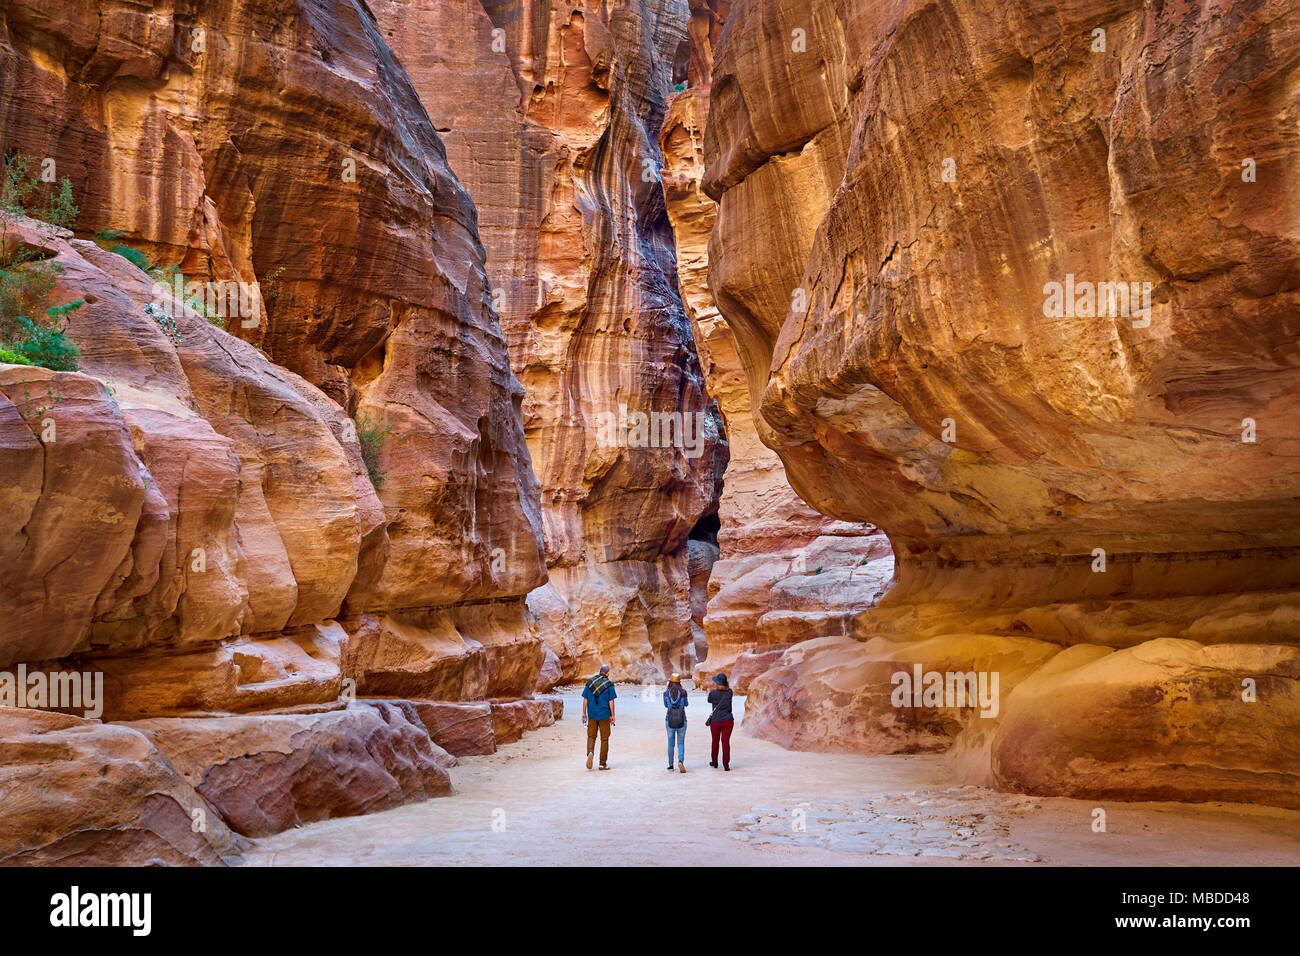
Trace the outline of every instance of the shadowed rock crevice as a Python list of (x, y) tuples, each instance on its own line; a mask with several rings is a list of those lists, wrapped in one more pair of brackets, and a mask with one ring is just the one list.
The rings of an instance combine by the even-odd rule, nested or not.
[[(495, 308), (500, 316), (514, 369), (525, 386), (523, 424), (541, 487), (548, 583), (527, 597), (532, 630), (556, 654), (566, 680), (588, 675), (605, 661), (618, 679), (654, 681), (694, 663), (691, 527), (717, 507), (717, 480), (726, 464), (726, 441), (678, 289), (673, 229), (666, 213), (659, 140), (677, 56), (686, 42), (686, 6), (672, 0), (625, 4), (608, 10), (541, 4), (379, 0), (372, 8), (436, 126), (445, 129), (448, 162), (475, 201)], [(661, 443), (659, 427), (673, 415), (677, 437)], [(638, 433), (637, 415), (651, 423)]]

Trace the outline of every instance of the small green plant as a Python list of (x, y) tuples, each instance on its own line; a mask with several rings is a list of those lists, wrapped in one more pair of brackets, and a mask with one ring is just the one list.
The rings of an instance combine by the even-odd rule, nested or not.
[(86, 300), (78, 300), (59, 306), (52, 307), (45, 310), (47, 315), (56, 322), (61, 322), (69, 315), (86, 304)]
[[(151, 267), (147, 270), (157, 283), (173, 294), (173, 298), (181, 297), (187, 307), (201, 315), (211, 324), (219, 328), (225, 329), (225, 318), (208, 307), (202, 296), (186, 295), (183, 290), (190, 282), (177, 264), (167, 266)], [(180, 290), (179, 295), (172, 290)]]
[(37, 259), (32, 250), (22, 250), (0, 257), (0, 339), (15, 333), (14, 323), (18, 316), (34, 314), (39, 311), (54, 288), (58, 277), (64, 273), (62, 267), (50, 260)]
[(264, 301), (268, 302), (272, 302), (278, 298), (281, 292), (280, 279), (285, 271), (286, 267), (282, 265), (273, 270), (266, 278), (261, 281), (262, 296)]
[(145, 307), (144, 312), (155, 320), (164, 333), (175, 343), (179, 343), (182, 337), (174, 317), (159, 306), (149, 302)]
[(65, 336), (61, 327), (54, 325), (38, 325), (24, 316), (18, 316), (17, 321), (19, 337), (7, 343), (4, 348), (27, 358), (30, 364), (44, 367), (56, 371), (76, 371), (79, 352), (69, 339)]
[(0, 363), (24, 365), (29, 366), (34, 364), (24, 355), (12, 351), (6, 348), (0, 347)]
[(27, 318), (40, 310), (64, 270), (46, 251), (22, 241), (10, 241), (10, 217), (30, 217), (67, 230), (74, 227), (79, 211), (76, 205), (70, 180), (65, 176), (56, 184), (43, 180), (34, 169), (31, 157), (18, 154), (7, 157), (3, 177), (0, 181), (0, 218), (3, 227), (0, 237), (0, 340), (8, 353), (24, 356), (33, 364), (50, 367), (71, 365), (75, 369), (76, 350), (61, 332), (61, 321), (84, 302), (80, 302), (45, 310), (48, 321), (38, 324)]
[(47, 383), (45, 399), (49, 404), (34, 405), (30, 389), (24, 388), (23, 392), (23, 405), (28, 411), (32, 420), (39, 421), (43, 419), (63, 402), (63, 396), (55, 394), (52, 389)]
[(73, 229), (80, 212), (74, 200), (71, 182), (67, 177), (63, 177), (60, 181), (59, 187), (53, 194), (46, 209), (40, 217), (45, 221), (69, 230)]
[[(0, 208), (12, 215), (35, 218), (61, 228), (73, 229), (80, 210), (75, 204), (71, 181), (65, 175), (52, 190), (53, 183), (44, 181), (32, 168), (32, 158), (22, 153), (7, 158), (3, 180), (0, 184)], [(44, 200), (44, 206), (33, 206), (33, 200)]]
[(225, 329), (225, 318), (210, 309), (201, 299), (194, 297), (186, 298), (186, 305), (201, 315), (211, 324), (219, 328)]
[(108, 250), (127, 260), (142, 270), (148, 272), (153, 268), (151, 261), (143, 252), (121, 243), (113, 243)]
[(385, 476), (379, 468), (379, 459), (388, 434), (393, 427), (389, 424), (381, 425), (366, 412), (362, 412), (356, 419), (356, 433), (364, 463), (373, 486), (378, 489), (382, 486)]

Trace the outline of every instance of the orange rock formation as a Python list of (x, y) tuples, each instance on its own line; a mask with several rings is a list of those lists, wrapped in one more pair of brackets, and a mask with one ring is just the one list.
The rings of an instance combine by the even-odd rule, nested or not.
[[(560, 717), (559, 699), (538, 696), (606, 661), (624, 681), (724, 670), (748, 693), (746, 729), (795, 748), (878, 753), (944, 751), (965, 780), (1026, 792), (1122, 799), (1245, 800), (1300, 809), (1300, 426), (1296, 48), (1300, 26), (1287, 0), (1195, 4), (882, 0), (635, 0), (613, 5), (431, 0), (231, 0), (225, 3), (9, 0), (0, 9), (0, 139), (10, 171), (26, 156), (70, 183), (81, 211), (72, 231), (39, 220), (7, 191), (0, 217), (0, 330), (9, 336), (14, 284), (52, 277), (29, 305), (65, 311), (77, 371), (0, 362), (0, 795), (0, 864), (233, 862), (252, 839), (299, 824), (446, 794), (457, 756), (484, 754)], [(96, 709), (12, 696), (17, 668), (103, 681)], [(953, 676), (979, 699), (952, 700)]]
[[(883, 527), (897, 553), (896, 583), (877, 608), (858, 615), (852, 635), (799, 645), (753, 685), (755, 725), (776, 739), (831, 749), (902, 750), (951, 746), (973, 778), (1028, 792), (1297, 802), (1297, 615), (1300, 467), (1295, 352), (1298, 197), (1286, 174), (1297, 158), (1284, 118), (1296, 109), (1293, 58), (1298, 22), (1270, 1), (1182, 8), (1153, 4), (853, 3), (756, 0), (733, 9), (713, 67), (704, 188), (721, 203), (710, 246), (711, 288), (741, 348), (761, 439), (780, 453), (795, 491), (822, 512)], [(1000, 718), (955, 721), (936, 739), (928, 716), (889, 706), (877, 670), (918, 660), (937, 671), (1006, 667)], [(1098, 283), (1139, 291), (1128, 303)]]
[(893, 572), (887, 540), (867, 524), (834, 520), (809, 508), (792, 490), (779, 457), (761, 441), (756, 430), (745, 373), (735, 335), (719, 311), (708, 283), (709, 240), (718, 207), (703, 193), (704, 147), (714, 50), (730, 6), (719, 0), (693, 0), (689, 31), (690, 50), (685, 89), (673, 93), (662, 133), (665, 192), (675, 236), (679, 281), (694, 327), (711, 394), (717, 399), (725, 420), (730, 457), (719, 507), (720, 560), (712, 565), (703, 625), (708, 656), (695, 671), (703, 681), (720, 671), (730, 672), (736, 689), (745, 690), (749, 676), (792, 644), (809, 637), (848, 633), (853, 614), (875, 604)]
[[(483, 4), (476, 0), (381, 0), (372, 7), (442, 136), (451, 166), (476, 202), (490, 281), (515, 370), (525, 387), (524, 427), (541, 486), (549, 582), (529, 597), (535, 631), (556, 651), (566, 678), (590, 675), (603, 660), (617, 677), (655, 681), (695, 663), (690, 601), (689, 540), (700, 519), (715, 512), (726, 447), (677, 288), (672, 228), (665, 215), (658, 134), (673, 81), (685, 77), (686, 11), (683, 4), (634, 2), (611, 8), (554, 2)], [(631, 428), (625, 441), (616, 426), (639, 413), (652, 416), (650, 434), (639, 441)], [(653, 422), (675, 421), (685, 421), (684, 441), (662, 442)]]

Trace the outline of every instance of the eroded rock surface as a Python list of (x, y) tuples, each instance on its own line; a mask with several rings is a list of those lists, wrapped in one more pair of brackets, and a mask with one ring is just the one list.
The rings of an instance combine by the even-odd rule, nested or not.
[[(103, 673), (107, 719), (181, 721), (217, 755), (239, 736), (299, 724), (315, 744), (222, 757), (205, 777), (215, 799), (249, 833), (445, 790), (419, 717), (373, 723), (397, 706), (342, 707), (355, 694), (471, 699), (528, 697), (538, 686), (545, 650), (524, 619), (524, 595), (545, 579), (540, 502), (521, 420), (522, 389), (511, 368), (486, 273), (473, 203), (450, 169), (438, 134), (365, 4), (356, 1), (244, 0), (214, 7), (107, 0), (52, 9), (23, 0), (0, 10), (0, 136), (9, 152), (46, 160), (71, 181), (80, 211), (75, 236), (14, 214), (2, 222), (4, 255), (20, 245), (62, 269), (46, 306), (85, 302), (66, 322), (80, 355), (78, 372), (0, 365), (0, 499), (11, 534), (0, 542), (0, 663)], [(111, 826), (172, 836), (154, 778), (120, 776)], [(96, 860), (138, 862), (144, 838), (79, 838)], [(212, 862), (213, 853), (182, 844), (157, 850), (163, 862)], [(346, 793), (347, 772), (367, 782)], [(75, 853), (51, 844), (47, 859)], [(105, 754), (119, 745), (105, 727)]]
[(223, 865), (237, 860), (241, 845), (238, 838), (147, 737), (132, 729), (66, 715), (4, 707), (0, 711), (0, 865), (146, 866), (151, 865)]
[[(618, 679), (656, 680), (695, 663), (687, 537), (700, 519), (716, 510), (718, 479), (726, 462), (726, 445), (677, 288), (672, 229), (664, 210), (659, 132), (672, 83), (685, 77), (687, 6), (679, 0), (645, 0), (614, 6), (457, 0), (380, 0), (371, 7), (446, 143), (448, 160), (476, 203), (488, 272), (515, 371), (527, 390), (522, 409), (528, 442), (541, 484), (549, 585), (528, 598), (537, 631), (559, 656), (565, 680), (588, 676), (605, 661)], [(664, 415), (687, 423), (680, 440), (664, 439)], [(640, 439), (635, 432), (638, 413), (660, 427)]]
[(431, 740), (412, 703), (403, 701), (355, 701), (347, 709), (312, 715), (268, 715), (214, 718), (151, 719), (128, 725), (150, 738), (184, 777), (238, 833), (251, 837), (265, 836), (312, 821), (367, 813), (449, 793), (451, 785), (447, 767), (453, 758)]
[[(854, 638), (925, 642), (962, 636), (1118, 647), (1106, 687), (1058, 675), (1051, 695), (1015, 689), (1004, 702), (997, 748), (958, 739), (955, 754), (994, 756), (1002, 784), (1047, 792), (1283, 802), (1298, 781), (1275, 734), (1239, 739), (1235, 715), (1247, 669), (1274, 691), (1240, 726), (1297, 722), (1292, 678), (1263, 662), (1300, 644), (1296, 362), (1298, 193), (1287, 184), (1298, 151), (1286, 118), (1295, 113), (1297, 21), (1279, 1), (1187, 8), (1154, 3), (1001, 5), (758, 0), (732, 8), (713, 58), (703, 188), (720, 203), (709, 251), (710, 288), (741, 352), (760, 439), (780, 454), (795, 491), (823, 513), (884, 528), (896, 554), (896, 583), (876, 608), (855, 616)], [(855, 684), (795, 645), (768, 692), (758, 678), (752, 719), (785, 740), (802, 732), (778, 707), (838, 698), (857, 708), (870, 684)], [(1161, 637), (1197, 642), (1219, 665), (1189, 660), (1156, 669), (1141, 663)], [(898, 720), (879, 699), (845, 735), (873, 748)], [(1134, 303), (1087, 301), (1083, 283), (1138, 283)], [(1132, 772), (1099, 757), (1103, 736), (1138, 760)], [(1176, 727), (1183, 766), (1135, 755), (1162, 753)], [(1070, 283), (1078, 296), (1058, 311), (1051, 300)], [(952, 669), (974, 669), (977, 655), (947, 659)], [(1079, 722), (1080, 708), (1106, 719)], [(1270, 651), (1220, 645), (1274, 644)]]
[[(114, 651), (163, 642), (171, 647), (346, 618), (345, 627), (414, 611), (496, 601), (522, 626), (522, 596), (544, 579), (537, 491), (518, 413), (522, 397), (491, 302), (472, 203), (451, 172), (435, 129), (364, 5), (348, 0), (322, 5), (283, 0), (236, 3), (197, 14), (170, 2), (150, 9), (104, 0), (87, 11), (50, 14), (27, 2), (6, 5), (0, 63), (6, 74), (3, 131), (8, 148), (53, 159), (79, 196), (81, 234), (108, 229), (160, 266), (177, 266), (190, 281), (242, 284), (248, 307), (217, 320), (258, 348), (234, 341), (181, 306), (175, 343), (141, 310), (157, 296), (153, 279), (118, 256), (85, 242), (55, 249), (66, 271), (58, 290), (63, 299), (94, 298), (69, 323), (85, 372), (112, 387), (149, 476), (127, 461), (123, 486), (136, 483), (135, 503), (123, 496), (117, 543), (82, 589), (97, 586), (94, 644)], [(81, 619), (44, 637), (54, 658), (84, 640), (85, 598), (68, 609)], [(378, 495), (362, 464), (358, 439), (368, 442)], [(205, 572), (183, 572), (195, 547), (205, 551)], [(520, 635), (518, 650), (529, 662), (537, 657), (536, 639)]]
[(752, 649), (760, 652), (748, 658), (745, 678), (764, 654), (803, 638), (845, 633), (845, 611), (871, 608), (882, 589), (853, 575), (838, 575), (834, 609), (810, 602), (802, 610), (802, 634), (797, 636), (768, 612), (791, 607), (776, 598), (787, 578), (851, 568), (889, 554), (886, 538), (868, 525), (836, 520), (812, 510), (792, 491), (779, 457), (758, 438), (737, 337), (720, 313), (708, 283), (709, 241), (718, 207), (704, 192), (704, 147), (714, 50), (729, 12), (729, 4), (715, 0), (692, 0), (686, 89), (672, 93), (661, 135), (665, 197), (673, 228), (682, 297), (692, 321), (710, 393), (717, 400), (726, 424), (729, 460), (718, 511), (720, 560), (712, 565), (703, 624), (707, 661), (701, 656), (697, 679), (733, 670), (739, 657)]
[[(1293, 716), (1300, 710), (1300, 649), (1288, 646), (1247, 644), (1202, 645), (1194, 641), (1161, 639), (1118, 651), (1096, 646), (1078, 646), (1065, 650), (1018, 687), (991, 743), (994, 778), (1004, 788), (1051, 795), (1253, 802), (1300, 809), (1300, 791), (1293, 785), (1300, 772), (1300, 730)], [(1062, 712), (1061, 701), (1068, 701), (1068, 713)]]
[[(937, 637), (924, 641), (873, 639), (865, 642), (846, 636), (804, 641), (787, 650), (775, 664), (750, 683), (745, 730), (797, 749), (868, 753), (909, 753), (947, 750), (963, 732), (969, 736), (995, 727), (1014, 687), (1061, 651), (1057, 645), (1036, 639), (972, 634)], [(921, 673), (975, 673), (976, 684), (962, 684), (961, 692), (972, 699), (944, 697), (927, 702), (920, 693), (903, 695), (896, 674), (914, 675), (918, 666)], [(978, 706), (978, 674), (998, 673), (997, 687), (986, 683), (988, 690), (997, 692), (983, 717)]]
[(10, 220), (6, 227), (63, 269), (50, 298), (53, 305), (85, 300), (67, 321), (68, 333), (80, 351), (79, 372), (51, 372), (40, 367), (4, 366), (0, 378), (4, 399), (6, 497), (18, 534), (5, 543), (5, 640), (0, 643), (0, 661), (42, 660), (90, 650), (117, 654), (152, 647), (191, 648), (244, 634), (279, 632), (336, 616), (368, 557), (367, 543), (384, 533), (385, 519), (343, 411), (294, 374), (271, 363), (262, 352), (216, 328), (190, 308), (175, 309), (176, 342), (145, 310), (155, 297), (152, 278), (120, 256), (27, 219)]

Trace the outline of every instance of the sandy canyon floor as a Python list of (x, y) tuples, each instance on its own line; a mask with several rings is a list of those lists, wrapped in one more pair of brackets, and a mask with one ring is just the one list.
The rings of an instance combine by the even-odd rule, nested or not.
[[(731, 773), (708, 767), (708, 733), (702, 696), (693, 692), (685, 774), (667, 772), (662, 706), (656, 693), (625, 685), (618, 703), (618, 723), (611, 737), (610, 771), (585, 770), (579, 689), (565, 688), (565, 719), (489, 756), (462, 758), (452, 772), (454, 792), (449, 796), (370, 815), (324, 821), (255, 841), (245, 865), (585, 865), (701, 864), (730, 865), (1181, 865), (1234, 866), (1300, 864), (1300, 812), (1229, 804), (1125, 803), (1017, 796), (955, 785), (940, 757), (929, 755), (868, 757), (792, 752), (736, 732)], [(1100, 805), (1106, 812), (1106, 832), (1093, 832), (1093, 810)]]

